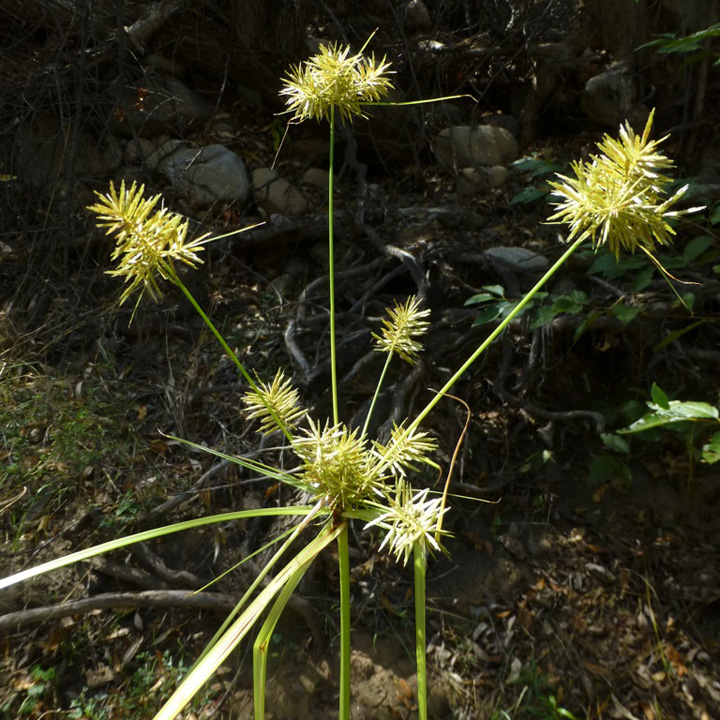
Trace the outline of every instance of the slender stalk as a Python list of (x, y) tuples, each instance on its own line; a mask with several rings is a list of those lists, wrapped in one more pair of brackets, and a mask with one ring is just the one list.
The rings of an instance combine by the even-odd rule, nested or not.
[[(227, 343), (223, 336), (209, 318), (190, 292), (182, 282), (172, 266), (161, 259), (162, 265), (169, 274), (173, 282), (183, 293), (189, 301), (218, 341), (227, 355), (234, 363), (251, 388), (262, 398), (261, 394), (258, 387), (237, 356)], [(274, 419), (278, 428), (282, 431), (290, 443), (293, 443), (293, 438), (286, 426), (280, 419), (272, 408), (268, 406), (268, 410)]]
[(496, 338), (501, 334), (515, 317), (519, 314), (538, 292), (566, 261), (586, 238), (582, 237), (577, 239), (573, 243), (497, 327), (471, 355), (446, 383), (433, 397), (406, 430), (406, 434), (417, 428), (422, 421), (434, 407)]
[(183, 709), (249, 631), (286, 583), (304, 565), (312, 561), (332, 542), (336, 539), (341, 530), (340, 525), (330, 529), (328, 525), (284, 567), (276, 575), (246, 609), (215, 645), (202, 662), (198, 663), (155, 716), (154, 720), (173, 720)]
[(340, 659), (339, 720), (350, 720), (350, 713), (351, 627), (350, 592), (350, 569), (349, 554), (348, 523), (344, 522), (344, 526), (337, 538), (339, 573), (340, 595)]
[(333, 422), (336, 426), (339, 422), (338, 390), (337, 375), (335, 316), (335, 289), (334, 266), (334, 155), (335, 133), (335, 112), (333, 107), (330, 112), (329, 176), (328, 189), (328, 252), (329, 274), (329, 297), (330, 331), (331, 375), (331, 379), (333, 414)]
[(317, 503), (299, 524), (292, 530), (290, 535), (276, 552), (264, 565), (244, 594), (216, 632), (213, 637), (206, 645), (203, 651), (196, 661), (193, 667), (202, 661), (222, 636), (257, 588), (261, 585), (265, 578), (287, 550), (322, 508), (322, 503)]
[(388, 353), (383, 368), (382, 372), (376, 386), (375, 392), (368, 410), (362, 430), (361, 437), (366, 435), (370, 420), (375, 406), (391, 360), (392, 358), (392, 353)]
[(286, 515), (308, 515), (314, 512), (314, 508), (307, 506), (292, 506), (294, 507), (262, 508), (225, 513), (211, 516), (192, 519), (126, 536), (60, 557), (0, 579), (0, 590), (20, 582), (80, 561), (86, 560), (104, 553), (124, 547), (131, 544), (155, 539), (173, 533), (196, 528), (211, 524), (223, 523), (255, 517), (262, 517)]
[(268, 645), (281, 614), (295, 589), (310, 565), (310, 560), (295, 572), (286, 583), (276, 600), (268, 616), (260, 630), (253, 646), (253, 691), (255, 720), (265, 720), (265, 691), (267, 667)]
[(426, 549), (424, 544), (417, 542), (414, 545), (414, 586), (415, 608), (416, 658), (417, 682), (418, 720), (427, 720), (427, 681), (426, 658)]

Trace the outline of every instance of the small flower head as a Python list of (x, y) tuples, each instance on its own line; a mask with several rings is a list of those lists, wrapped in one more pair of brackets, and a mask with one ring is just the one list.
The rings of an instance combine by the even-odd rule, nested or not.
[(449, 509), (442, 507), (442, 498), (428, 499), (429, 489), (425, 489), (414, 493), (412, 487), (405, 480), (399, 480), (395, 495), (389, 499), (389, 508), (369, 523), (366, 527), (375, 526), (382, 528), (387, 532), (379, 549), (387, 547), (389, 552), (405, 565), (413, 554), (414, 546), (419, 543), (425, 546), (425, 550), (445, 551), (437, 539), (437, 535), (449, 535), (447, 531), (441, 529), (440, 518)]
[(376, 456), (369, 451), (363, 439), (359, 438), (356, 430), (351, 431), (343, 425), (331, 426), (327, 423), (324, 428), (309, 419), (309, 427), (304, 434), (296, 439), (293, 446), (303, 465), (300, 475), (303, 482), (313, 489), (318, 496), (326, 498), (332, 507), (343, 508), (352, 508), (360, 502), (369, 498), (379, 487), (384, 479), (380, 472)]
[(299, 123), (311, 117), (317, 120), (328, 119), (335, 107), (343, 120), (356, 116), (364, 117), (362, 106), (382, 99), (393, 86), (387, 76), (390, 65), (384, 57), (377, 62), (375, 56), (365, 57), (361, 52), (351, 56), (349, 46), (340, 47), (335, 44), (321, 45), (318, 53), (301, 64), (290, 69), (281, 93), (286, 96), (287, 109)]
[(437, 443), (425, 433), (414, 430), (407, 431), (401, 426), (394, 425), (390, 440), (385, 446), (377, 442), (373, 442), (374, 451), (378, 458), (380, 466), (397, 478), (405, 478), (407, 470), (417, 471), (417, 463), (423, 463), (438, 468), (437, 464), (428, 457), (436, 448)]
[(373, 333), (375, 341), (375, 349), (380, 352), (395, 353), (412, 365), (415, 361), (423, 346), (414, 339), (425, 333), (429, 327), (429, 323), (425, 318), (430, 315), (430, 310), (421, 310), (419, 302), (415, 296), (411, 296), (403, 305), (395, 304), (395, 308), (387, 310), (388, 318), (383, 319), (383, 327), (380, 335)]
[(673, 167), (672, 162), (656, 149), (663, 140), (648, 141), (653, 117), (652, 112), (642, 135), (638, 137), (628, 123), (620, 129), (620, 141), (606, 135), (598, 147), (602, 154), (594, 156), (586, 163), (571, 163), (576, 178), (560, 177), (564, 182), (551, 182), (554, 194), (562, 200), (555, 204), (557, 212), (548, 220), (552, 223), (567, 223), (571, 230), (568, 240), (578, 237), (591, 238), (595, 247), (606, 245), (617, 258), (622, 250), (633, 252), (639, 248), (652, 253), (656, 244), (667, 245), (675, 233), (666, 220), (689, 211), (669, 211), (670, 207), (686, 192), (686, 185), (668, 199), (663, 198), (664, 190), (672, 180), (660, 172)]
[(300, 406), (298, 392), (284, 375), (280, 368), (270, 384), (261, 381), (257, 383), (257, 389), (249, 392), (243, 397), (248, 411), (248, 418), (261, 420), (260, 432), (265, 435), (284, 427), (287, 431), (292, 431), (298, 422), (306, 416), (306, 411)]
[(197, 255), (208, 238), (207, 234), (194, 240), (187, 240), (188, 221), (164, 208), (154, 210), (160, 199), (160, 194), (148, 199), (143, 197), (144, 187), (135, 183), (127, 190), (123, 181), (118, 193), (111, 181), (109, 194), (96, 193), (101, 201), (87, 208), (99, 216), (98, 226), (107, 228), (107, 234), (115, 234), (118, 243), (112, 254), (112, 261), (120, 260), (116, 269), (106, 272), (111, 275), (123, 277), (128, 284), (120, 298), (121, 305), (140, 286), (142, 295), (146, 290), (155, 301), (161, 298), (162, 293), (157, 282), (157, 275), (174, 282), (174, 262), (178, 261), (193, 267), (202, 262)]

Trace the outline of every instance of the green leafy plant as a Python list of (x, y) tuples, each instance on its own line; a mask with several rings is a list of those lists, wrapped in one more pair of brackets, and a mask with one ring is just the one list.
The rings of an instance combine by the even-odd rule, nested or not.
[(684, 36), (677, 37), (677, 35), (668, 33), (659, 35), (653, 40), (641, 46), (641, 48), (652, 48), (661, 54), (678, 54), (686, 56), (685, 63), (692, 63), (707, 58), (716, 58), (713, 65), (720, 65), (719, 53), (711, 48), (707, 41), (720, 36), (720, 23), (716, 23), (704, 29)]
[[(298, 458), (298, 470), (292, 473), (255, 460), (231, 456), (184, 441), (188, 445), (234, 462), (272, 479), (302, 489), (310, 499), (309, 504), (225, 513), (147, 530), (76, 552), (0, 580), (1, 588), (75, 562), (134, 543), (209, 524), (253, 517), (292, 515), (298, 520), (290, 532), (279, 538), (277, 548), (195, 664), (155, 717), (159, 720), (170, 720), (180, 713), (252, 628), (260, 624), (253, 650), (255, 718), (264, 719), (266, 661), (279, 616), (310, 565), (332, 543), (337, 542), (340, 592), (340, 658), (339, 718), (350, 717), (350, 569), (348, 523), (354, 518), (383, 533), (382, 548), (403, 565), (413, 559), (419, 718), (427, 720), (427, 677), (425, 653), (425, 578), (428, 553), (443, 551), (450, 471), (441, 494), (413, 487), (408, 476), (424, 465), (439, 469), (431, 457), (436, 441), (420, 427), (428, 415), (509, 323), (534, 301), (545, 284), (586, 239), (591, 239), (596, 247), (608, 245), (614, 253), (639, 247), (649, 254), (657, 243), (666, 244), (673, 232), (666, 220), (679, 214), (669, 209), (682, 192), (665, 201), (660, 195), (667, 179), (656, 171), (671, 164), (648, 139), (651, 121), (639, 139), (628, 126), (621, 130), (621, 141), (604, 140), (605, 153), (586, 164), (574, 164), (576, 178), (552, 184), (559, 201), (551, 221), (570, 224), (569, 246), (530, 291), (505, 314), (499, 324), (414, 417), (394, 427), (387, 441), (367, 437), (368, 422), (362, 430), (350, 428), (341, 421), (337, 386), (335, 326), (333, 200), (334, 140), (336, 119), (349, 122), (383, 97), (391, 87), (388, 62), (332, 45), (321, 47), (317, 55), (291, 70), (283, 91), (294, 121), (328, 120), (330, 128), (330, 176), (328, 221), (330, 333), (332, 417), (314, 419), (300, 404), (299, 393), (280, 369), (271, 381), (264, 382), (249, 372), (181, 280), (175, 264), (196, 266), (207, 238), (188, 239), (188, 223), (161, 206), (160, 196), (145, 199), (143, 186), (113, 188), (90, 208), (118, 242), (113, 257), (119, 264), (110, 273), (125, 280), (122, 303), (136, 290), (157, 299), (162, 293), (161, 281), (177, 286), (189, 300), (247, 383), (245, 405), (249, 418), (258, 422), (261, 433), (280, 433)], [(421, 339), (429, 327), (428, 312), (412, 297), (390, 309), (374, 338), (376, 351), (387, 354), (372, 407), (393, 357), (412, 364), (422, 349)], [(287, 558), (291, 547), (302, 534), (305, 545)]]
[[(690, 458), (697, 456), (703, 463), (712, 464), (720, 460), (720, 412), (717, 407), (704, 402), (671, 400), (654, 382), (651, 391), (652, 401), (646, 402), (650, 412), (645, 414), (628, 427), (617, 431), (621, 435), (628, 435), (650, 431), (659, 428), (675, 432), (684, 437)], [(700, 451), (695, 450), (695, 444), (703, 442)]]
[(513, 172), (524, 175), (529, 184), (522, 190), (510, 199), (510, 204), (529, 204), (542, 199), (549, 201), (552, 191), (548, 181), (549, 177), (564, 169), (564, 166), (535, 154), (535, 155), (521, 158), (513, 162), (510, 167)]

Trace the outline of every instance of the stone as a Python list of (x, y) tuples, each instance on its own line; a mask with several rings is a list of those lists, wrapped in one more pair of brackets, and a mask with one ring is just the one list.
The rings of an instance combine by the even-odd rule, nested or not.
[[(217, 203), (231, 204), (237, 202), (244, 202), (249, 198), (251, 190), (247, 172), (244, 162), (237, 154), (220, 144), (212, 144), (201, 148), (195, 148), (180, 146), (159, 162), (158, 168), (167, 178), (176, 190), (186, 197), (191, 203), (199, 207), (209, 207)], [(171, 148), (173, 141), (168, 141)]]
[(499, 114), (494, 114), (483, 116), (483, 121), (486, 125), (496, 127), (503, 128), (509, 131), (513, 136), (517, 138), (520, 132), (520, 125), (517, 119), (510, 115), (498, 113)]
[(458, 190), (459, 194), (466, 197), (470, 197), (488, 189), (495, 189), (503, 186), (507, 181), (509, 176), (509, 172), (507, 168), (501, 165), (489, 167), (481, 166), (477, 167), (463, 168), (458, 171)]
[(190, 148), (189, 144), (181, 140), (170, 138), (164, 134), (155, 138), (145, 138), (139, 137), (126, 141), (123, 150), (123, 159), (126, 164), (133, 165), (139, 165), (152, 172), (156, 171), (174, 152), (181, 148)]
[(405, 6), (405, 12), (403, 22), (407, 29), (414, 31), (429, 31), (432, 27), (432, 21), (427, 8), (423, 0), (409, 0)]
[(464, 168), (477, 165), (492, 166), (504, 165), (517, 159), (519, 152), (518, 142), (510, 131), (504, 128), (482, 125), (480, 126), (454, 126), (443, 130), (437, 135), (433, 144), (433, 150), (439, 163), (448, 168)]
[(276, 213), (286, 216), (302, 215), (307, 208), (307, 201), (301, 193), (285, 179), (280, 176), (275, 170), (265, 167), (252, 170), (252, 185), (254, 198), (259, 207), (268, 214)]
[(633, 96), (634, 92), (631, 74), (624, 63), (616, 63), (606, 70), (594, 76), (588, 80), (583, 90), (580, 103), (582, 109), (591, 119), (600, 124), (617, 128), (623, 120), (627, 118), (633, 106)]
[(329, 171), (321, 168), (310, 168), (303, 174), (302, 181), (303, 184), (319, 188), (325, 190), (327, 190), (329, 186)]
[(533, 275), (542, 273), (549, 267), (549, 260), (544, 256), (525, 248), (510, 246), (498, 246), (486, 250), (484, 254), (496, 269), (502, 268), (513, 273), (524, 275)]

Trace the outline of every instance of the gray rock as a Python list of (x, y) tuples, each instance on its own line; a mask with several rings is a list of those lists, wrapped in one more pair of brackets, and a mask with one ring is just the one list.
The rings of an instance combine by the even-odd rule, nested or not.
[(181, 140), (169, 138), (165, 134), (154, 138), (134, 138), (125, 142), (123, 153), (123, 161), (130, 165), (140, 165), (151, 171), (156, 171), (176, 151), (181, 148), (190, 148), (189, 144)]
[(329, 171), (321, 168), (309, 168), (304, 174), (302, 178), (303, 184), (327, 190), (329, 185)]
[(431, 29), (432, 25), (432, 21), (426, 5), (422, 0), (409, 0), (405, 6), (404, 24), (410, 31), (426, 31)]
[[(250, 185), (244, 162), (239, 156), (222, 145), (213, 144), (202, 148), (179, 147), (159, 161), (158, 168), (167, 178), (176, 190), (197, 206), (208, 207), (218, 203), (244, 202), (250, 197)], [(168, 140), (166, 144), (169, 149), (174, 141)]]
[(187, 142), (174, 138), (170, 138), (166, 136), (161, 136), (157, 138), (149, 141), (151, 147), (153, 148), (145, 159), (146, 166), (151, 171), (160, 171), (167, 176), (166, 167), (173, 162), (171, 159), (173, 154), (181, 150), (186, 150), (196, 155), (198, 149), (193, 149)]
[(433, 143), (433, 149), (436, 157), (441, 165), (450, 168), (454, 167), (461, 168), (470, 167), (475, 165), (494, 166), (506, 164), (517, 159), (519, 152), (518, 142), (510, 132), (504, 128), (483, 125), (481, 126), (453, 126), (440, 132)]
[(618, 63), (613, 65), (605, 71), (589, 79), (586, 84), (581, 97), (581, 109), (593, 120), (603, 125), (616, 127), (629, 115), (633, 105), (633, 85), (631, 75), (625, 63)]
[(489, 260), (492, 265), (497, 269), (501, 268), (512, 273), (523, 275), (533, 275), (542, 273), (547, 269), (549, 262), (546, 257), (523, 247), (501, 246), (486, 249), (484, 254)]
[(509, 131), (514, 137), (518, 137), (520, 132), (520, 126), (518, 120), (511, 115), (501, 114), (495, 114), (491, 115), (487, 115), (482, 118), (484, 123), (489, 126), (503, 128)]
[(264, 167), (253, 170), (252, 179), (253, 194), (259, 207), (269, 214), (276, 213), (286, 216), (302, 215), (307, 208), (307, 202), (303, 195), (286, 180), (273, 170)]
[(110, 91), (114, 109), (110, 117), (110, 126), (113, 132), (128, 137), (152, 137), (161, 133), (174, 132), (182, 132), (205, 121), (211, 116), (212, 110), (209, 104), (196, 93), (189, 89), (176, 77), (169, 75), (154, 75), (150, 74), (141, 80), (122, 86), (112, 85)]
[(509, 172), (507, 168), (501, 165), (489, 167), (481, 166), (477, 167), (463, 168), (458, 171), (458, 191), (460, 195), (467, 197), (471, 197), (485, 190), (498, 188), (503, 186), (507, 181), (509, 176)]

